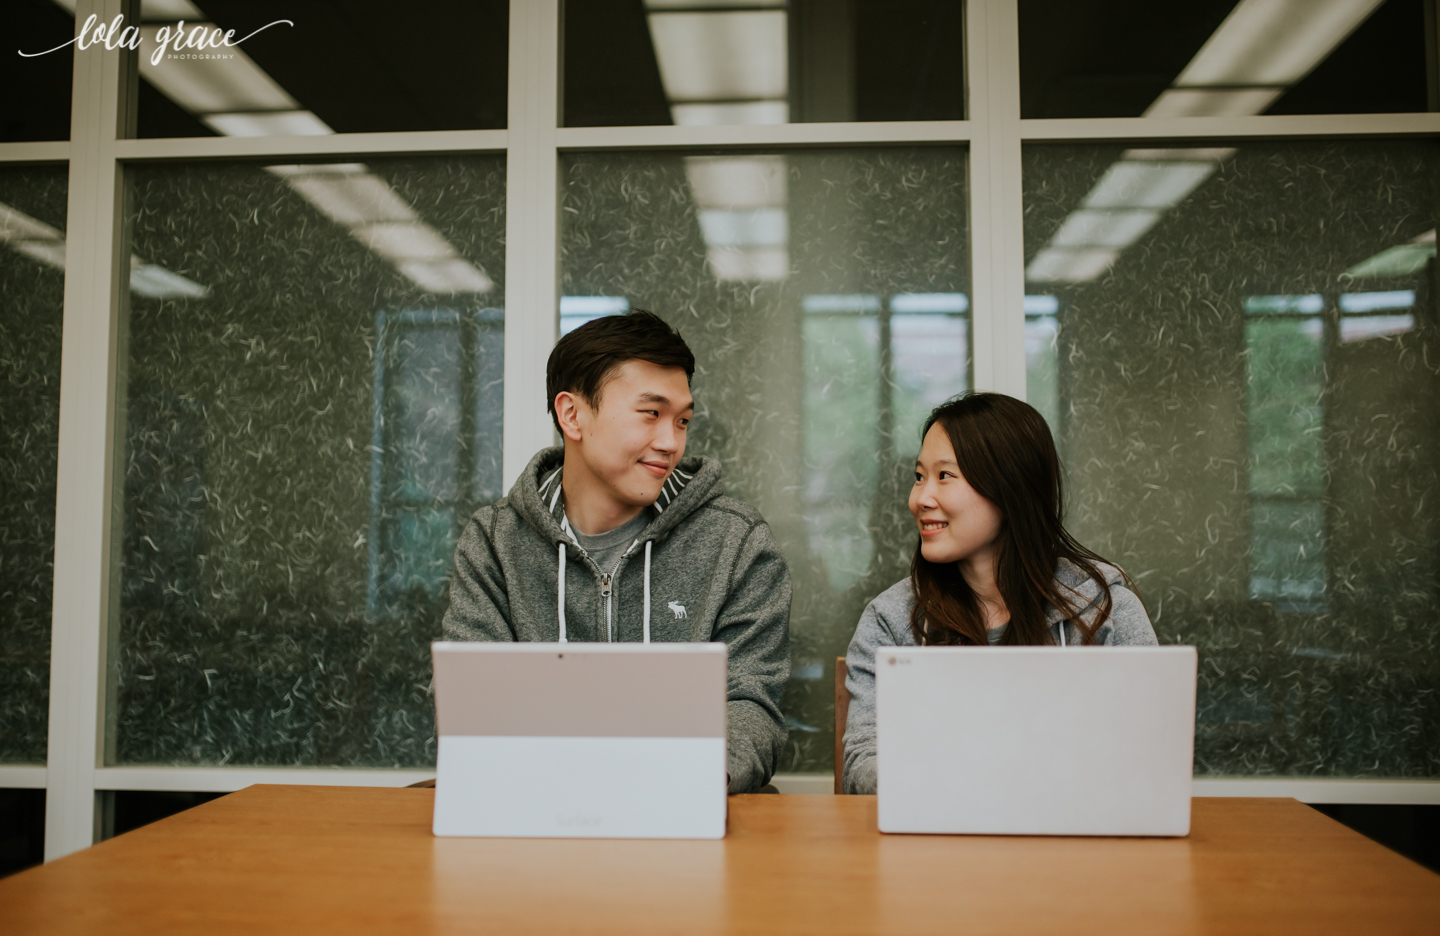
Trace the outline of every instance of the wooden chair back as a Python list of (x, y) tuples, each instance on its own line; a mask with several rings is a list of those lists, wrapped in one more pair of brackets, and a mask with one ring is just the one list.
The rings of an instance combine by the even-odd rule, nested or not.
[(843, 794), (844, 750), (843, 739), (847, 723), (850, 694), (846, 686), (846, 678), (848, 674), (848, 667), (844, 656), (835, 659), (835, 691), (834, 780), (834, 794)]

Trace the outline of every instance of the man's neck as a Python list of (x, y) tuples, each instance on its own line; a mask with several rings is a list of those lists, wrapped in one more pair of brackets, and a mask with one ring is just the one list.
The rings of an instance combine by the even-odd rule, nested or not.
[(562, 487), (565, 513), (573, 527), (583, 535), (592, 536), (608, 533), (633, 519), (644, 509), (619, 500), (611, 490), (591, 473), (580, 458), (568, 446), (565, 453)]

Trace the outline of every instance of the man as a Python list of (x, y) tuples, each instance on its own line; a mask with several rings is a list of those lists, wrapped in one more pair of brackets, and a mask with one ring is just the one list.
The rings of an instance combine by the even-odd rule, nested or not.
[(593, 320), (559, 340), (547, 364), (548, 407), (564, 445), (537, 453), (505, 498), (474, 513), (460, 539), (443, 631), (447, 640), (725, 642), (728, 646), (728, 788), (731, 793), (751, 792), (769, 782), (788, 736), (779, 706), (789, 674), (788, 628), (791, 588), (787, 566), (764, 520), (752, 507), (723, 495), (718, 462), (708, 458), (683, 459), (693, 403), (689, 385), (695, 359), (678, 332), (649, 311)]

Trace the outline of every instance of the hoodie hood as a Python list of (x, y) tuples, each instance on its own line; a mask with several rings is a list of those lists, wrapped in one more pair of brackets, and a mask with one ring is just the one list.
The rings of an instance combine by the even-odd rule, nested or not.
[[(1090, 608), (1099, 608), (1102, 587), (1107, 593), (1111, 587), (1125, 585), (1124, 574), (1117, 566), (1102, 562), (1094, 562), (1095, 567), (1105, 579), (1103, 586), (1079, 566), (1067, 559), (1061, 559), (1057, 565), (1055, 580), (1062, 588), (1062, 593), (1067, 595), (1074, 602), (1076, 611), (1088, 620), (1091, 615), (1086, 613)], [(1067, 614), (1051, 605), (1047, 610), (1047, 623), (1054, 624), (1068, 618)]]
[[(533, 457), (505, 499), (525, 522), (553, 546), (576, 543), (565, 528), (561, 489), (564, 448), (558, 446), (542, 450)], [(655, 503), (646, 508), (650, 518), (638, 541), (662, 542), (679, 523), (724, 493), (719, 462), (707, 457), (697, 456), (683, 459), (666, 480)]]

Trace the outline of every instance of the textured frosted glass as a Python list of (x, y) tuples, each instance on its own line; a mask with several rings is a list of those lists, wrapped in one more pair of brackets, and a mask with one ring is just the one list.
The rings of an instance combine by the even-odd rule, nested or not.
[[(1136, 150), (1095, 146), (1033, 146), (1023, 154), (1029, 303), (1054, 306), (1054, 350), (1029, 356), (1030, 391), (1052, 387), (1063, 457), (1069, 472), (1072, 528), (1084, 543), (1122, 564), (1136, 578), (1162, 641), (1196, 644), (1201, 651), (1195, 766), (1200, 775), (1434, 777), (1440, 772), (1440, 375), (1433, 275), (1440, 147), (1423, 142), (1245, 143), (1235, 148)], [(1062, 243), (1056, 235), (1108, 177), (1147, 172), (1152, 179), (1179, 179), (1181, 166), (1190, 181), (1171, 186), (1148, 230), (1110, 243)], [(1104, 206), (1112, 215), (1133, 211), (1134, 192)], [(1045, 315), (1028, 319), (1037, 336)]]
[(63, 297), (63, 233), (67, 204), (67, 172), (64, 167), (0, 168), (0, 763), (44, 763), (46, 759), (61, 340)]
[(651, 309), (677, 326), (698, 358), (693, 389), (698, 407), (687, 452), (720, 458), (727, 491), (759, 507), (782, 545), (794, 580), (792, 623), (793, 679), (784, 705), (792, 731), (782, 770), (830, 770), (833, 750), (833, 659), (842, 653), (869, 598), (906, 575), (916, 536), (905, 505), (922, 412), (969, 386), (968, 241), (964, 152), (927, 148), (730, 156), (600, 154), (567, 156), (562, 163), (562, 321), (568, 325), (628, 306)]
[(435, 756), (427, 643), (439, 635), (451, 555), (461, 523), (499, 491), (505, 173), (501, 157), (448, 157), (300, 167), (224, 164), (135, 166), (127, 176), (133, 251), (148, 273), (132, 274), (128, 344), (120, 623), (111, 678), (111, 762), (420, 766)]

